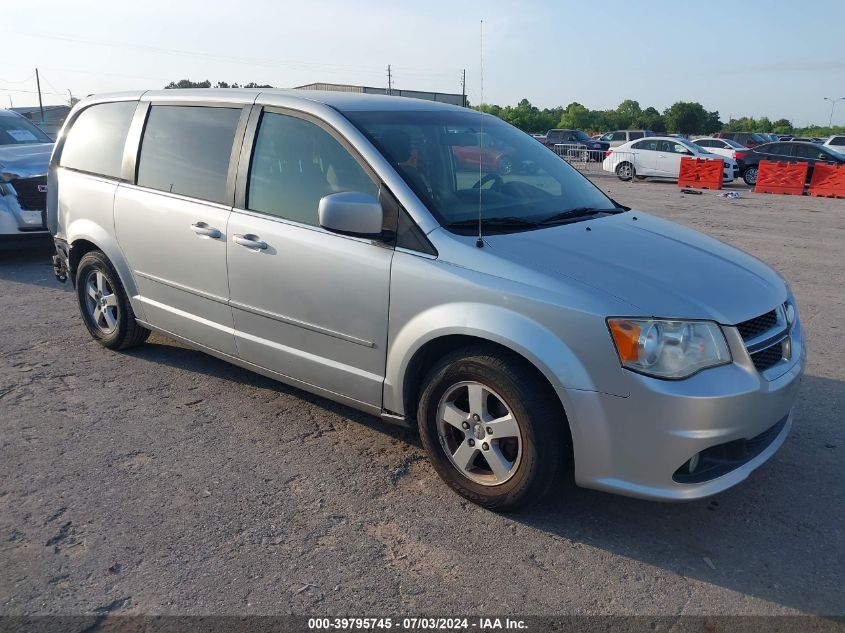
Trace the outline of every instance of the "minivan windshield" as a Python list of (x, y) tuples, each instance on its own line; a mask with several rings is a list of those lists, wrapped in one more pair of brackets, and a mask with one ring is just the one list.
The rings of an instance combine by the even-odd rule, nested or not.
[(567, 213), (580, 217), (585, 210), (615, 212), (619, 210), (613, 202), (565, 161), (531, 137), (491, 115), (482, 115), (476, 111), (352, 111), (344, 113), (377, 147), (441, 224), (459, 232), (472, 230), (471, 226), (461, 227), (479, 217), (479, 203), (486, 228), (500, 232), (518, 231), (534, 228), (551, 219), (564, 221)]
[(39, 143), (52, 143), (53, 141), (40, 129), (24, 117), (16, 115), (0, 114), (0, 145), (21, 145)]

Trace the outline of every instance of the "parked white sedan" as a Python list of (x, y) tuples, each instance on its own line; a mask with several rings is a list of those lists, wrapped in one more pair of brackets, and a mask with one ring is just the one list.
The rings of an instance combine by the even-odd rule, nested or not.
[(670, 137), (650, 137), (645, 139), (629, 142), (608, 151), (603, 162), (603, 170), (614, 173), (622, 180), (630, 180), (635, 177), (641, 179), (652, 177), (671, 179), (678, 179), (680, 170), (681, 160), (684, 157), (718, 160), (724, 161), (723, 183), (729, 183), (736, 179), (739, 172), (736, 161), (730, 158), (713, 154), (685, 139)]
[(736, 160), (741, 160), (750, 149), (731, 139), (703, 137), (691, 141), (708, 152)]

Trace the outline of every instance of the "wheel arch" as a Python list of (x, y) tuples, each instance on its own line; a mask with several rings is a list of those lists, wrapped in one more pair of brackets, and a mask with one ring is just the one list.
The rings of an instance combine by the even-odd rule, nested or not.
[[(547, 386), (556, 393), (563, 386), (591, 389), (595, 388), (585, 368), (561, 339), (543, 326), (521, 314), (493, 306), (458, 305), (450, 304), (425, 311), (403, 327), (391, 340), (388, 352), (384, 399), (384, 408), (403, 414), (409, 419), (415, 419), (417, 400), (422, 390), (421, 382), (432, 365), (446, 353), (460, 347), (476, 344), (482, 344), (516, 355), (535, 371)], [(461, 315), (462, 323), (442, 321), (440, 326), (431, 322), (452, 315)]]
[(86, 253), (96, 250), (103, 252), (114, 268), (136, 314), (139, 318), (143, 319), (143, 305), (134, 298), (139, 294), (133, 277), (115, 237), (98, 224), (86, 219), (81, 219), (74, 222), (69, 226), (66, 234), (69, 247), (69, 257), (70, 277), (75, 287), (76, 271), (79, 263)]

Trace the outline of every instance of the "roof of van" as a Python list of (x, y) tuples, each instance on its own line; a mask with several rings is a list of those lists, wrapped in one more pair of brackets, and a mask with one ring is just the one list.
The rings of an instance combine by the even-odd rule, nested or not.
[(212, 89), (175, 89), (125, 92), (93, 95), (84, 101), (136, 100), (142, 98), (146, 100), (191, 101), (208, 102), (223, 101), (245, 103), (273, 103), (274, 97), (288, 100), (295, 99), (323, 104), (341, 111), (442, 111), (446, 110), (461, 111), (466, 109), (454, 105), (415, 98), (344, 92), (292, 89)]

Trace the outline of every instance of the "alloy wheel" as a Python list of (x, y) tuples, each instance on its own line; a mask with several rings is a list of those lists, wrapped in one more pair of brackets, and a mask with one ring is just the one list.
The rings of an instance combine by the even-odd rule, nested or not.
[(111, 334), (118, 326), (118, 306), (117, 297), (111, 284), (106, 276), (100, 270), (92, 270), (87, 276), (85, 282), (85, 295), (87, 312), (92, 321), (103, 334)]
[(518, 421), (502, 397), (489, 387), (478, 382), (466, 381), (452, 385), (440, 399), (437, 411), (437, 424), (440, 444), (453, 465), (463, 475), (472, 481), (485, 486), (501, 485), (510, 479), (518, 469), (522, 453), (522, 437)]

